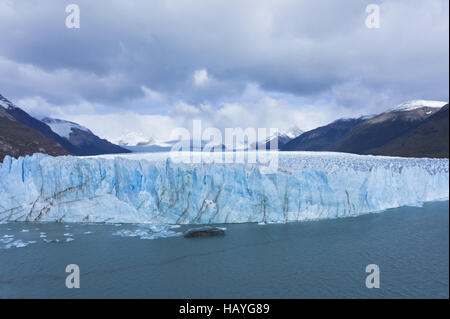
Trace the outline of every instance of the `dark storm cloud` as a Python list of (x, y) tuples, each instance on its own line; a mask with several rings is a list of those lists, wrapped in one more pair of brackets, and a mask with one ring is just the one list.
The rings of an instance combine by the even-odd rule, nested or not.
[[(381, 5), (381, 29), (368, 29), (364, 26), (366, 1), (185, 1), (75, 1), (81, 8), (81, 29), (65, 28), (65, 3), (58, 1), (14, 1), (0, 0), (0, 72), (10, 72), (10, 77), (0, 79), (3, 93), (20, 97), (38, 95), (55, 104), (73, 103), (82, 100), (120, 107), (129, 107), (133, 100), (144, 97), (142, 86), (188, 103), (219, 103), (241, 96), (248, 83), (255, 83), (268, 92), (279, 92), (309, 98), (325, 96), (349, 107), (360, 106), (365, 100), (377, 98), (384, 101), (379, 95), (388, 94), (393, 103), (407, 99), (422, 98), (448, 100), (448, 1), (374, 1)], [(202, 85), (196, 85), (193, 76), (196, 71), (205, 69), (209, 80)], [(360, 89), (360, 96), (354, 94), (353, 89)]]

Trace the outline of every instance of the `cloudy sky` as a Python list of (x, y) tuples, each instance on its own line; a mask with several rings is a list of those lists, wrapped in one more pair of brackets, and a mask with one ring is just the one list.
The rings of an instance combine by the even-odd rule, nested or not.
[[(285, 129), (295, 125), (307, 131), (341, 117), (355, 117), (365, 114), (378, 113), (407, 100), (424, 99), (449, 101), (449, 0), (394, 0), (388, 1), (338, 0), (283, 0), (273, 1), (251, 0), (160, 1), (116, 0), (77, 1), (33, 0), (0, 0), (0, 93), (35, 116), (50, 116), (74, 121), (87, 126), (97, 134), (114, 141), (138, 136), (166, 140), (174, 127), (190, 127), (193, 119), (202, 119), (204, 126), (224, 127), (275, 127)], [(68, 29), (65, 24), (66, 16), (65, 6), (74, 2), (80, 7), (80, 29)], [(380, 6), (380, 28), (366, 28), (366, 6), (372, 2)]]

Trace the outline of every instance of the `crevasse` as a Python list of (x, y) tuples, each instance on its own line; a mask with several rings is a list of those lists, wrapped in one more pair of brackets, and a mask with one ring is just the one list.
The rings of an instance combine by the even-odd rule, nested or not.
[(449, 200), (449, 159), (414, 159), (352, 155), (339, 153), (286, 152), (279, 154), (279, 164), (277, 173), (263, 174), (258, 165), (242, 164), (185, 164), (172, 162), (167, 155), (153, 154), (110, 156), (84, 158), (71, 156), (55, 157), (39, 154), (17, 159), (6, 157), (0, 167), (0, 221), (120, 222), (162, 224), (268, 222), (281, 222), (353, 216), (406, 205), (415, 205), (432, 200)]

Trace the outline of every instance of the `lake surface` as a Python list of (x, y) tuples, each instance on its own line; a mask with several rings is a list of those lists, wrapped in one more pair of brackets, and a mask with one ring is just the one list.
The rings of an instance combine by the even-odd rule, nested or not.
[[(262, 225), (252, 224), (219, 225), (227, 228), (225, 237), (187, 239), (179, 235), (189, 227), (155, 227), (135, 225), (105, 225), (46, 223), (16, 223), (0, 224), (0, 298), (7, 298), (393, 298), (449, 298), (449, 201), (427, 203), (422, 207), (405, 207), (357, 217), (295, 223)], [(80, 289), (68, 289), (65, 285), (66, 275), (65, 269), (68, 264), (77, 264), (80, 268)], [(380, 271), (380, 289), (368, 289), (365, 285), (366, 274), (365, 269), (368, 264), (378, 264)]]

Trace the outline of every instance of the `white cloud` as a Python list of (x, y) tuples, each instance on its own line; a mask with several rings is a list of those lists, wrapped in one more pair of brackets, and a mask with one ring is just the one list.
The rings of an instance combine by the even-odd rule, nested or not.
[(161, 93), (150, 89), (144, 85), (142, 85), (141, 88), (145, 95), (145, 98), (147, 98), (151, 100), (161, 101), (165, 99), (165, 98), (164, 94)]
[(86, 0), (79, 0), (80, 8), (88, 7), (79, 33), (68, 32), (60, 15), (65, 9), (50, 0), (40, 0), (38, 16), (34, 4), (24, 1), (0, 0), (0, 30), (15, 30), (3, 33), (0, 45), (0, 93), (31, 112), (80, 122), (104, 138), (115, 139), (119, 134), (156, 135), (169, 135), (173, 126), (189, 127), (193, 119), (201, 119), (205, 124), (216, 127), (278, 127), (282, 129), (295, 125), (306, 131), (341, 117), (350, 117), (384, 110), (406, 100), (419, 99), (448, 100), (448, 0), (397, 1), (380, 0), (382, 27), (376, 30), (367, 29), (364, 22), (366, 17), (365, 4), (357, 0), (338, 2), (333, 0), (313, 1), (284, 0), (278, 1), (238, 0), (199, 1), (194, 8), (189, 2), (171, 1), (96, 1), (95, 6)]
[[(100, 114), (96, 113), (97, 109), (105, 107), (102, 105), (96, 105), (85, 101), (75, 104), (61, 106), (53, 105), (40, 96), (28, 97), (13, 102), (31, 115), (37, 118), (41, 118), (46, 116), (56, 118), (72, 121), (87, 127), (95, 134), (116, 143), (124, 139), (137, 140), (135, 139), (146, 140), (153, 138), (159, 140), (167, 140), (170, 136), (170, 132), (176, 127), (180, 126), (176, 120), (167, 115), (151, 115), (141, 114), (131, 111), (125, 111), (106, 114)], [(186, 105), (184, 108), (189, 110), (190, 106)]]
[(125, 89), (130, 87), (130, 83), (126, 77), (122, 74), (116, 73), (105, 74), (101, 76), (91, 72), (63, 68), (52, 70), (46, 70), (31, 64), (17, 62), (0, 56), (0, 87), (27, 93), (21, 95), (32, 95), (45, 96), (47, 100), (51, 99), (64, 102), (60, 104), (69, 104), (79, 100), (84, 96), (91, 98), (94, 101), (105, 95), (114, 96), (119, 96)]
[[(331, 101), (320, 99), (313, 102), (304, 100), (288, 94), (279, 94), (269, 95), (254, 84), (250, 84), (240, 97), (234, 101), (217, 105), (205, 104), (193, 105), (181, 100), (169, 106), (167, 114), (142, 114), (132, 111), (125, 111), (119, 112), (115, 109), (109, 109), (102, 105), (81, 101), (80, 103), (61, 106), (53, 105), (40, 96), (28, 97), (17, 101), (17, 105), (33, 115), (54, 117), (76, 122), (91, 129), (94, 133), (113, 142), (117, 143), (122, 140), (130, 142), (149, 140), (151, 138), (161, 141), (168, 140), (173, 130), (179, 126), (191, 130), (193, 120), (198, 119), (202, 121), (202, 128), (214, 127), (224, 131), (225, 128), (277, 128), (281, 130), (296, 126), (303, 130), (309, 130), (328, 123), (340, 117), (353, 117), (368, 113), (370, 109), (362, 109), (355, 113), (354, 109), (345, 108), (336, 101)], [(365, 97), (355, 93), (355, 89), (364, 94), (369, 94), (356, 83), (351, 83), (336, 88), (335, 95), (342, 100), (362, 101)], [(162, 97), (156, 92), (143, 87), (146, 93), (144, 98), (131, 101), (131, 104), (144, 102)], [(96, 112), (101, 108), (108, 110), (104, 115)]]
[(194, 82), (195, 86), (199, 87), (203, 87), (207, 85), (207, 84), (211, 82), (211, 79), (206, 69), (199, 69), (194, 72), (193, 77)]
[(174, 117), (187, 117), (194, 116), (200, 113), (200, 110), (196, 107), (192, 105), (186, 103), (182, 101), (178, 101), (174, 106), (170, 107), (169, 112), (170, 115)]
[(88, 113), (95, 114), (96, 108), (100, 106), (84, 101), (77, 104), (68, 104), (61, 106), (54, 105), (50, 103), (41, 96), (35, 96), (31, 97), (26, 97), (19, 100), (15, 104), (31, 115), (37, 118), (48, 117), (58, 118), (70, 120), (71, 114), (84, 114)]
[(168, 116), (160, 115), (145, 115), (132, 112), (124, 112), (126, 113), (109, 114), (101, 115), (95, 114), (77, 115), (71, 117), (71, 120), (89, 128), (96, 134), (115, 143), (128, 138), (132, 141), (138, 138), (144, 140), (148, 140), (151, 138), (162, 141), (169, 139), (171, 131), (178, 126), (174, 120)]
[(278, 94), (271, 96), (262, 90), (256, 85), (250, 85), (241, 97), (231, 102), (224, 103), (218, 106), (213, 106), (209, 104), (201, 104), (197, 106), (191, 105), (181, 101), (169, 109), (169, 114), (171, 118), (176, 119), (177, 124), (189, 130), (191, 129), (193, 119), (201, 119), (203, 127), (214, 127), (223, 131), (226, 128), (270, 128), (287, 129), (291, 127), (296, 126), (303, 130), (309, 130), (321, 125), (326, 124), (339, 117), (350, 117), (354, 115), (352, 110), (338, 105), (335, 102), (322, 99), (319, 99), (312, 103), (288, 94)]

